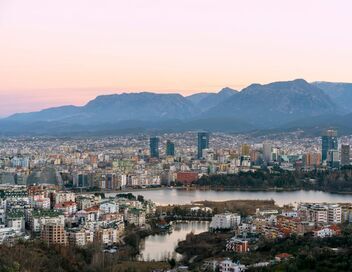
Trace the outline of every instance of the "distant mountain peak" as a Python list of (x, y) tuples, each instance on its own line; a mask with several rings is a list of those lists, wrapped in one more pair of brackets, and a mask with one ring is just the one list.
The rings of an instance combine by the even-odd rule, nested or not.
[(280, 81), (262, 85), (260, 84), (252, 84), (237, 94), (228, 98), (204, 114), (207, 116), (234, 116), (243, 118), (258, 126), (270, 126), (274, 127), (281, 124), (295, 119), (323, 114), (328, 114), (337, 111), (337, 107), (329, 97), (321, 90), (302, 79), (296, 79), (291, 81)]
[(229, 94), (231, 95), (238, 92), (238, 91), (228, 87), (225, 87), (221, 89), (218, 93), (219, 94)]
[(304, 83), (309, 84), (306, 80), (302, 78), (300, 78), (292, 80), (292, 82), (300, 83)]
[(177, 93), (156, 93), (145, 91), (137, 93), (126, 93), (103, 95), (98, 96), (83, 106), (66, 106), (51, 108), (36, 112), (17, 114), (0, 120), (0, 133), (17, 133), (25, 135), (29, 133), (40, 134), (81, 133), (99, 131), (114, 131), (142, 129), (163, 129), (170, 128), (176, 130), (180, 128), (196, 129), (201, 128), (207, 130), (208, 128), (220, 131), (230, 131), (234, 129), (263, 129), (282, 128), (287, 124), (300, 124), (307, 120), (305, 127), (328, 123), (332, 125), (336, 123), (352, 127), (349, 123), (352, 114), (342, 118), (336, 116), (352, 112), (352, 83), (313, 82), (309, 83), (303, 79), (295, 79), (290, 81), (281, 81), (264, 84), (251, 84), (240, 92), (228, 87), (223, 88), (216, 93), (201, 92), (188, 96), (183, 96)]

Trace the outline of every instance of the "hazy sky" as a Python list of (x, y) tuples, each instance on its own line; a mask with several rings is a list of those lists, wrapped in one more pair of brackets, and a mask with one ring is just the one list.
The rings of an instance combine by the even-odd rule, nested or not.
[(161, 92), (178, 92), (189, 94), (198, 91), (216, 91), (225, 86), (240, 89), (253, 82), (264, 83), (280, 80), (289, 80), (302, 77), (310, 81), (320, 80), (333, 81), (352, 81), (352, 0), (342, 0), (255, 0), (114, 0), (0, 0), (0, 117), (15, 112), (28, 111), (63, 104), (73, 104), (80, 105), (99, 94), (146, 90)]

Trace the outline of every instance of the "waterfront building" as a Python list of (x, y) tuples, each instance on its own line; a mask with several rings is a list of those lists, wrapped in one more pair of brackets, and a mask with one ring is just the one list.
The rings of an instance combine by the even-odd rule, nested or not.
[(133, 224), (136, 226), (141, 226), (145, 225), (146, 218), (146, 214), (144, 210), (136, 208), (129, 208), (125, 209), (125, 219), (129, 224)]
[(235, 213), (224, 213), (222, 214), (217, 214), (212, 217), (212, 220), (210, 224), (210, 228), (213, 230), (222, 229), (232, 229), (240, 224), (241, 220), (241, 216)]
[(181, 183), (184, 184), (190, 184), (195, 181), (198, 180), (198, 173), (196, 172), (184, 171), (182, 172), (178, 172), (176, 175), (176, 181)]
[(298, 212), (299, 213), (301, 218), (308, 221), (313, 222), (316, 224), (325, 224), (329, 223), (334, 224), (338, 224), (342, 222), (342, 208), (340, 205), (336, 204), (329, 204), (309, 203), (303, 203), (299, 205)]

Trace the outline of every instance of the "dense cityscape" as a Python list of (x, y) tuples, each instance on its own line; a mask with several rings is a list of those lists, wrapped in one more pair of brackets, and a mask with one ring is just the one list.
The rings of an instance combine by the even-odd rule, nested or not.
[[(338, 137), (336, 130), (327, 130), (319, 137), (309, 137), (300, 132), (275, 135), (271, 137), (201, 132), (170, 133), (153, 136), (148, 135), (87, 138), (13, 137), (2, 138), (0, 142), (0, 243), (4, 246), (40, 241), (47, 246), (75, 248), (88, 248), (94, 244), (97, 254), (108, 255), (112, 260), (129, 262), (135, 260), (155, 265), (151, 270), (164, 270), (185, 271), (196, 269), (204, 271), (239, 271), (272, 268), (285, 263), (290, 264), (295, 257), (292, 252), (278, 252), (273, 256), (256, 257), (249, 260), (243, 256), (258, 253), (262, 242), (296, 236), (326, 239), (340, 235), (352, 220), (352, 202), (332, 203), (297, 202), (280, 206), (270, 199), (261, 201), (239, 200), (214, 202), (210, 199), (164, 206), (143, 196), (143, 192), (166, 190), (193, 191), (255, 190), (259, 188), (248, 183), (237, 185), (237, 179), (246, 174), (246, 180), (263, 175), (260, 190), (306, 190), (306, 187), (292, 187), (284, 182), (274, 186), (266, 185), (267, 179), (290, 180), (292, 175), (308, 175), (310, 186), (316, 186), (321, 173), (330, 174), (342, 173), (351, 181), (350, 152), (351, 136)], [(155, 235), (169, 235), (177, 231), (181, 222), (189, 224), (196, 221), (206, 223), (204, 230), (191, 238), (187, 233), (195, 232), (191, 228), (171, 252), (155, 258), (143, 256), (143, 241)], [(204, 243), (209, 243), (206, 251), (196, 253)], [(231, 177), (225, 184), (218, 183), (224, 176)], [(206, 233), (212, 233), (219, 238), (216, 243)], [(197, 235), (205, 235), (198, 246)], [(118, 264), (110, 260), (109, 264), (112, 268)], [(193, 250), (189, 248), (188, 243), (193, 243)], [(218, 251), (206, 252), (219, 247)]]
[(297, 0), (293, 1), (185, 0), (170, 1), (150, 0), (88, 0), (0, 0), (0, 272), (352, 272), (352, 36), (352, 1)]

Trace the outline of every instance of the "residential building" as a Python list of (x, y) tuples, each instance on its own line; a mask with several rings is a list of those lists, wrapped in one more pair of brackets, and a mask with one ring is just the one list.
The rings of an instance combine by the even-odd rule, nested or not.
[(341, 166), (346, 166), (350, 165), (350, 145), (342, 144), (341, 147)]
[(184, 171), (186, 172), (178, 172), (176, 175), (176, 181), (181, 183), (184, 184), (190, 184), (195, 181), (197, 181), (199, 177), (198, 178), (198, 173), (194, 172), (186, 171), (188, 172)]
[(221, 214), (217, 214), (212, 217), (212, 220), (210, 224), (210, 228), (213, 230), (222, 229), (233, 229), (234, 227), (239, 225), (241, 221), (241, 216), (235, 213), (225, 213)]
[(220, 262), (219, 263), (219, 272), (240, 272), (245, 271), (245, 267), (244, 265), (240, 265), (239, 262), (233, 262), (233, 261), (229, 259), (226, 259)]
[(41, 230), (41, 240), (50, 246), (53, 245), (57, 244), (62, 245), (67, 245), (67, 237), (66, 232), (64, 228), (64, 225), (58, 223), (50, 222), (51, 223), (46, 223), (42, 225)]

